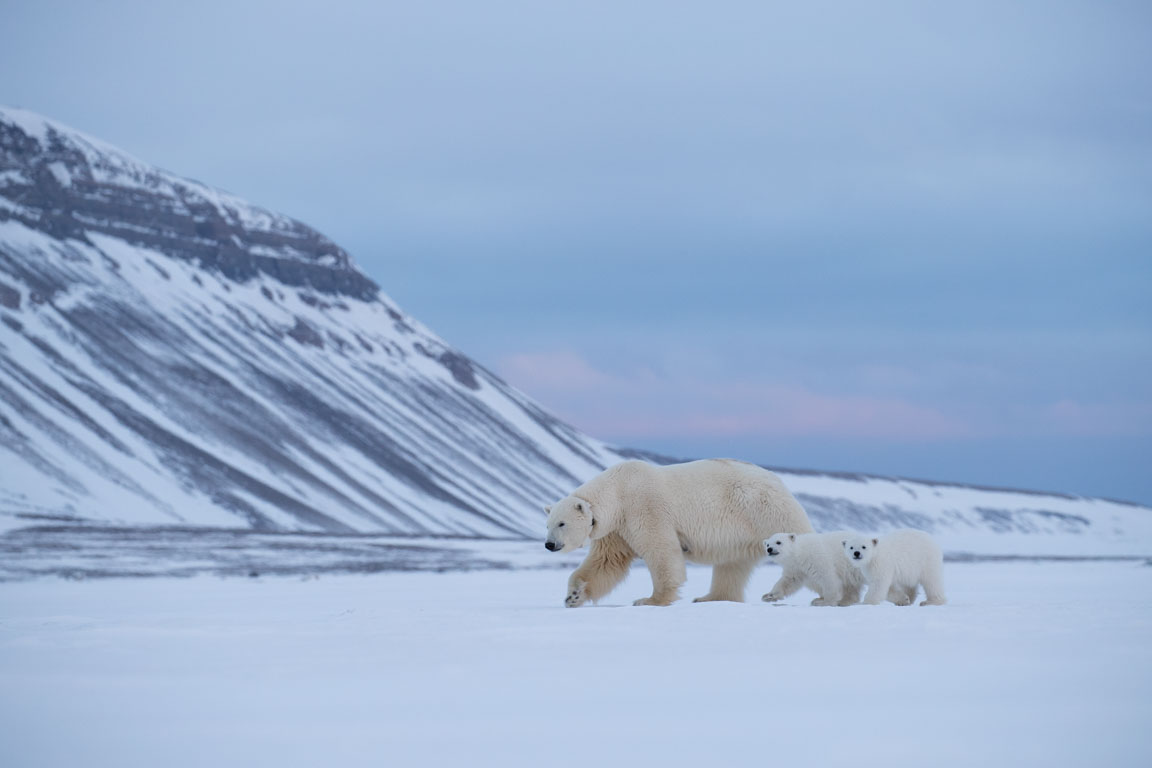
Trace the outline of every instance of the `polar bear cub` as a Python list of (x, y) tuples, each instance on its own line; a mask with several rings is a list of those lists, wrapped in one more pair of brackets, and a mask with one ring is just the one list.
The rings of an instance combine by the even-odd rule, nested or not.
[(850, 564), (844, 554), (842, 542), (854, 534), (845, 530), (829, 533), (812, 533), (806, 534), (784, 533), (777, 534), (764, 541), (765, 552), (770, 560), (783, 566), (783, 573), (770, 592), (762, 596), (762, 601), (773, 602), (782, 599), (805, 587), (817, 592), (818, 596), (811, 604), (818, 606), (846, 606), (859, 602), (864, 579), (862, 571)]
[(877, 538), (854, 534), (845, 537), (842, 543), (844, 558), (849, 564), (860, 571), (868, 588), (863, 603), (876, 605), (887, 599), (898, 605), (911, 605), (915, 600), (919, 586), (923, 586), (926, 598), (920, 605), (943, 605), (946, 601), (942, 587), (942, 554), (940, 548), (928, 534), (914, 529), (901, 529)]

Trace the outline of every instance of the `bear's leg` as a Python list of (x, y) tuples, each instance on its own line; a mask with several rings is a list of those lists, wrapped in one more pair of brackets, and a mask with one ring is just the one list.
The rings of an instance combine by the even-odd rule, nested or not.
[(648, 550), (641, 555), (650, 571), (653, 583), (653, 593), (651, 597), (636, 600), (633, 605), (642, 606), (647, 605), (666, 606), (679, 599), (679, 589), (686, 580), (686, 569), (684, 556), (678, 538), (673, 534), (661, 541), (651, 542)]
[(791, 595), (798, 591), (803, 585), (803, 574), (799, 572), (791, 572), (786, 568), (783, 574), (773, 587), (770, 592), (763, 595), (762, 600), (766, 602), (775, 602)]
[[(912, 600), (908, 596), (908, 592), (907, 588), (901, 585), (894, 584), (888, 589), (887, 599), (891, 602), (898, 606), (907, 606), (912, 604)], [(915, 595), (915, 586), (913, 586), (913, 600)]]
[(758, 563), (760, 558), (733, 561), (714, 566), (710, 591), (705, 595), (694, 599), (694, 602), (721, 601), (743, 602), (745, 587), (752, 571)]
[(592, 541), (589, 554), (581, 565), (570, 577), (565, 602), (566, 607), (577, 607), (588, 600), (596, 601), (605, 596), (626, 576), (635, 557), (635, 553), (618, 533), (611, 533), (603, 537)]
[(863, 601), (864, 604), (874, 605), (878, 605), (882, 603), (888, 598), (893, 579), (893, 574), (889, 571), (883, 571), (879, 572), (873, 572), (869, 575), (868, 584), (868, 590)]
[(856, 604), (860, 601), (860, 597), (861, 589), (859, 585), (851, 584), (846, 584), (844, 588), (843, 596), (839, 604), (841, 606), (848, 606)]
[(941, 577), (941, 567), (939, 563), (934, 563), (921, 578), (921, 583), (925, 590), (926, 599), (920, 603), (921, 606), (932, 605), (942, 605), (946, 603), (946, 599), (942, 588)]
[(838, 606), (843, 598), (843, 589), (841, 585), (834, 580), (830, 580), (825, 583), (820, 585), (818, 592), (819, 596), (810, 603), (814, 606)]

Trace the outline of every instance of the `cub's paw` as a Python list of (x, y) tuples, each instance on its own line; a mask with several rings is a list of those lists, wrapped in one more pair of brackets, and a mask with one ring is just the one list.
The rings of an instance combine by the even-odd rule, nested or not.
[(783, 596), (778, 594), (774, 592), (770, 592), (762, 595), (762, 601), (767, 602), (775, 602), (783, 599)]

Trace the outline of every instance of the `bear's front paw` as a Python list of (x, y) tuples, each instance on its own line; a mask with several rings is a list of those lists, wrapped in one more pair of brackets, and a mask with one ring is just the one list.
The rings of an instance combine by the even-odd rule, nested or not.
[(570, 590), (564, 601), (565, 606), (571, 608), (577, 607), (583, 604), (587, 600), (586, 589), (586, 583), (582, 582), (570, 589)]
[(762, 601), (767, 602), (775, 602), (781, 600), (783, 596), (778, 594), (774, 592), (770, 592), (762, 595)]

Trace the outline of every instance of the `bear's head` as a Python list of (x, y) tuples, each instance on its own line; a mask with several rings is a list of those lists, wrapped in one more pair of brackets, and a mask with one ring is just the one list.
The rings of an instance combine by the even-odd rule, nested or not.
[(878, 546), (878, 538), (873, 538), (862, 536), (855, 536), (847, 539), (842, 542), (845, 554), (854, 565), (861, 566), (866, 565), (872, 558)]
[(549, 551), (566, 552), (582, 547), (591, 536), (595, 523), (591, 504), (587, 500), (574, 496), (569, 496), (553, 505), (544, 507), (548, 514), (545, 546)]
[(796, 534), (790, 533), (777, 533), (763, 541), (764, 551), (771, 561), (776, 562), (787, 558), (789, 554), (795, 546), (796, 538)]

